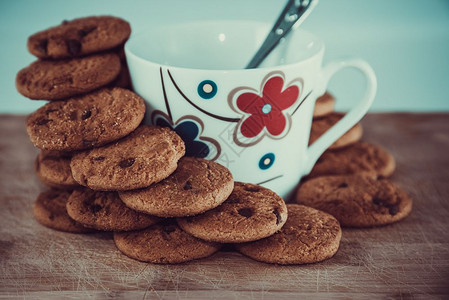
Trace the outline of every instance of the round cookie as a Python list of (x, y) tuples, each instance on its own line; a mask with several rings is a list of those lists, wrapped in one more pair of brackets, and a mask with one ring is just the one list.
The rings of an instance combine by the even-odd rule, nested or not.
[(208, 242), (196, 238), (182, 230), (175, 222), (169, 220), (162, 223), (157, 224), (141, 231), (123, 232), (114, 232), (114, 241), (118, 249), (126, 255), (134, 259), (146, 262), (157, 263), (180, 263), (210, 256), (221, 248), (221, 244)]
[(333, 256), (338, 250), (342, 234), (339, 222), (332, 216), (324, 212), (306, 206), (295, 204), (287, 204), (288, 212), (288, 219), (284, 226), (275, 234), (265, 239), (247, 243), (235, 244), (235, 248), (244, 255), (259, 261), (278, 264), (298, 264), (313, 263), (325, 260)]
[(329, 175), (360, 174), (370, 174), (379, 177), (388, 177), (392, 175), (395, 169), (395, 161), (393, 156), (381, 147), (365, 142), (357, 142), (344, 148), (333, 150), (326, 150), (318, 160), (307, 178)]
[(123, 202), (129, 207), (135, 210), (162, 217), (178, 217), (189, 216), (199, 214), (216, 207), (225, 201), (231, 193), (235, 184), (229, 170), (220, 164), (200, 158), (190, 157), (184, 157), (179, 160), (177, 170), (167, 178), (144, 189), (121, 192), (119, 194)]
[(209, 241), (224, 243), (236, 243), (252, 241), (264, 238), (273, 234), (283, 226), (287, 219), (287, 209), (284, 200), (275, 193), (268, 189), (257, 185), (245, 183), (236, 182), (232, 193), (226, 201), (219, 206), (200, 215), (184, 218), (178, 218), (177, 220), (180, 227), (187, 232), (201, 239)]
[(122, 139), (114, 143), (98, 148), (79, 153), (74, 155), (71, 161), (71, 169), (73, 177), (79, 184), (89, 187), (94, 190), (113, 191), (129, 190), (147, 187), (153, 183), (161, 181), (175, 171), (178, 161), (185, 153), (185, 146), (183, 140), (173, 131), (167, 128), (153, 126), (141, 125), (134, 132)]
[(91, 229), (86, 227), (70, 218), (66, 210), (66, 204), (68, 199), (71, 194), (71, 191), (55, 190), (49, 190), (39, 194), (34, 204), (33, 211), (35, 219), (45, 226), (56, 230), (74, 233), (84, 233), (94, 231)]
[(27, 67), (19, 71), (16, 77), (16, 89), (23, 95), (31, 99), (46, 100), (59, 100), (70, 97), (89, 92), (106, 85), (113, 81), (119, 74), (121, 67), (120, 58), (114, 53), (104, 53), (86, 57), (56, 61), (42, 60), (35, 61)]
[(145, 115), (145, 107), (144, 100), (136, 94), (128, 90), (119, 88), (105, 89), (107, 88), (63, 101), (49, 102), (27, 117), (26, 123), (28, 134), (33, 144), (39, 148), (48, 150), (69, 151), (79, 150), (101, 146), (124, 137), (137, 128)]
[(324, 116), (334, 111), (335, 103), (335, 99), (330, 93), (326, 92), (322, 95), (322, 96), (318, 97), (315, 103), (313, 115), (314, 118)]
[[(345, 116), (345, 113), (333, 112), (325, 116), (320, 118), (314, 119), (312, 123), (311, 131), (309, 139), (309, 145), (313, 144), (317, 139), (333, 126)], [(354, 143), (360, 140), (363, 134), (363, 130), (361, 124), (357, 123), (343, 135), (332, 144), (328, 149), (335, 149), (344, 147)]]
[(311, 179), (300, 186), (296, 195), (295, 202), (309, 206), (330, 213), (339, 220), (342, 226), (351, 227), (369, 227), (383, 225), (395, 222), (404, 218), (411, 212), (412, 206), (412, 201), (408, 195), (396, 185), (387, 180), (377, 180), (369, 176), (353, 175), (348, 175), (344, 176), (327, 176)]
[(116, 192), (107, 192), (95, 191), (87, 189), (74, 191), (69, 198), (66, 206), (68, 215), (73, 219), (87, 227), (93, 228), (106, 231), (126, 231), (142, 229), (159, 222), (160, 218), (137, 212), (127, 207), (120, 199)]
[(110, 16), (91, 16), (62, 22), (62, 24), (34, 34), (28, 38), (27, 45), (29, 52), (39, 58), (49, 59), (47, 58), (58, 59), (79, 56), (111, 49), (123, 44), (129, 38), (131, 31), (129, 23), (122, 19)]
[(35, 169), (37, 176), (42, 183), (50, 187), (60, 189), (73, 189), (80, 186), (73, 178), (71, 173), (70, 164), (72, 154), (68, 153), (53, 151), (47, 151), (43, 150), (36, 158), (35, 163)]

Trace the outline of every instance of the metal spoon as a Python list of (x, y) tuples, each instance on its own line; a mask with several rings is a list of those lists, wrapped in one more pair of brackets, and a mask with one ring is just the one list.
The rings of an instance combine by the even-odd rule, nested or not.
[(255, 68), (262, 62), (275, 47), (285, 35), (287, 35), (293, 26), (299, 26), (318, 3), (318, 0), (289, 0), (273, 27), (267, 36), (264, 42), (257, 52), (246, 67), (246, 69)]

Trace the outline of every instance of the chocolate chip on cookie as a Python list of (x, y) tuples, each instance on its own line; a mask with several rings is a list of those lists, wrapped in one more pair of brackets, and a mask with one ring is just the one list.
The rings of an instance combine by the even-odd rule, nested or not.
[(131, 31), (129, 23), (122, 19), (110, 16), (91, 16), (62, 22), (62, 24), (34, 34), (28, 38), (27, 46), (30, 53), (40, 58), (49, 59), (47, 58), (58, 59), (85, 55), (115, 48), (123, 44), (129, 38)]
[(352, 227), (368, 227), (389, 224), (400, 220), (404, 218), (411, 212), (412, 206), (412, 202), (409, 196), (400, 188), (388, 180), (377, 180), (369, 176), (355, 175), (347, 175), (343, 176), (325, 176), (312, 179), (301, 185), (298, 190), (295, 201), (302, 204), (330, 213), (338, 219), (343, 226)]
[[(313, 120), (311, 130), (309, 141), (309, 145), (313, 144), (317, 139), (333, 126), (346, 115), (343, 113), (333, 112), (323, 117), (319, 118)], [(344, 147), (354, 143), (360, 140), (363, 134), (363, 130), (361, 124), (357, 123), (343, 135), (332, 144), (328, 149), (335, 149)]]
[(272, 235), (283, 226), (287, 218), (287, 209), (283, 199), (279, 196), (270, 190), (261, 186), (251, 184), (236, 182), (233, 191), (227, 200), (219, 206), (200, 215), (184, 218), (178, 218), (178, 223), (182, 229), (195, 236), (203, 240), (225, 243), (231, 242), (235, 243), (251, 241), (257, 240)]
[(325, 92), (322, 96), (318, 97), (315, 103), (313, 115), (314, 119), (316, 117), (321, 117), (331, 113), (334, 109), (335, 105), (335, 99), (329, 92)]
[(72, 189), (80, 186), (73, 178), (71, 173), (70, 164), (72, 154), (68, 153), (53, 151), (47, 151), (43, 150), (36, 158), (35, 163), (35, 170), (38, 177), (41, 182), (47, 186), (59, 189)]
[(157, 263), (181, 263), (210, 256), (221, 248), (221, 244), (208, 242), (196, 238), (182, 230), (172, 219), (155, 225), (143, 230), (127, 232), (114, 232), (114, 240), (117, 248), (126, 255), (134, 259), (146, 262)]
[(74, 155), (71, 162), (71, 169), (74, 179), (80, 184), (95, 190), (111, 191), (112, 190), (118, 191), (129, 190), (147, 187), (156, 182), (163, 180), (176, 170), (178, 160), (185, 154), (185, 145), (181, 138), (173, 131), (167, 128), (152, 126), (141, 125), (134, 132), (122, 139), (114, 143), (98, 148), (96, 148)]
[(288, 218), (284, 226), (277, 232), (273, 235), (267, 238), (247, 243), (242, 243), (234, 245), (237, 250), (243, 254), (256, 260), (269, 263), (282, 264), (298, 264), (313, 263), (325, 260), (333, 256), (338, 250), (342, 234), (339, 222), (332, 216), (324, 212), (306, 206), (295, 204), (287, 204), (288, 214)]
[(48, 150), (69, 151), (86, 149), (101, 146), (124, 137), (137, 128), (145, 115), (145, 105), (143, 99), (131, 91), (119, 88), (103, 89), (81, 96), (62, 101), (50, 102), (27, 117), (27, 131), (33, 144), (39, 148)]
[(39, 60), (31, 64), (27, 67), (19, 71), (16, 77), (16, 89), (23, 95), (31, 99), (48, 100), (58, 100), (89, 92), (106, 85), (113, 81), (119, 74), (121, 67), (120, 60), (116, 53), (104, 53), (81, 58), (61, 60), (57, 61)]
[(162, 217), (178, 217), (189, 216), (199, 214), (216, 207), (226, 200), (233, 190), (234, 182), (230, 171), (221, 165), (217, 163), (199, 158), (189, 157), (184, 157), (179, 160), (177, 170), (167, 178), (144, 189), (121, 192), (119, 194), (121, 198), (127, 206), (135, 210)]
[(70, 218), (68, 214), (67, 215), (66, 204), (68, 199), (71, 194), (71, 191), (55, 190), (49, 190), (39, 194), (34, 204), (33, 211), (35, 219), (45, 226), (56, 230), (77, 233), (84, 233), (93, 231), (93, 229), (87, 228)]
[(107, 192), (95, 191), (88, 189), (81, 189), (73, 192), (69, 198), (66, 206), (68, 215), (73, 219), (87, 227), (93, 228), (106, 231), (126, 231), (142, 229), (159, 222), (160, 218), (146, 214), (140, 213), (129, 208), (122, 202), (116, 192)]
[(325, 151), (318, 160), (310, 173), (307, 177), (310, 178), (328, 175), (361, 174), (369, 174), (380, 177), (388, 177), (392, 175), (395, 169), (395, 161), (393, 156), (381, 147), (367, 142), (357, 142), (345, 148)]

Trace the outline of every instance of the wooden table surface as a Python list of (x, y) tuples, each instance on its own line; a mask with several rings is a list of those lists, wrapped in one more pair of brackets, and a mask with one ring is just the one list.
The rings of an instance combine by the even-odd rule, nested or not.
[(70, 297), (125, 298), (240, 299), (284, 299), (336, 297), (347, 298), (388, 298), (392, 299), (429, 298), (449, 298), (449, 114), (393, 114), (370, 114), (363, 119), (364, 140), (381, 145), (392, 153), (397, 161), (397, 169), (391, 180), (400, 185), (414, 199), (414, 208), (410, 216), (400, 223), (373, 229), (344, 229), (340, 249), (332, 259), (316, 264), (297, 266), (279, 266), (256, 262), (235, 252), (223, 251), (209, 258), (179, 265), (157, 265), (138, 262), (123, 255), (116, 249), (109, 233), (99, 233), (88, 235), (68, 234), (47, 229), (36, 222), (32, 215), (32, 203), (42, 189), (33, 172), (33, 161), (38, 151), (31, 144), (26, 133), (23, 116), (0, 115), (0, 255), (1, 268), (0, 285), (0, 298), (53, 298)]

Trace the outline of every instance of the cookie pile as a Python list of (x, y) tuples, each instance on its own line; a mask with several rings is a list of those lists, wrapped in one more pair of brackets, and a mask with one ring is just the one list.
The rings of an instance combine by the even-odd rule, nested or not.
[[(82, 18), (70, 21), (31, 36), (28, 41), (28, 50), (39, 59), (17, 73), (16, 84), (18, 91), (30, 99), (49, 100), (47, 104), (28, 116), (26, 124), (30, 139), (41, 151), (35, 161), (35, 171), (40, 181), (51, 189), (40, 194), (34, 203), (34, 216), (43, 225), (58, 230), (75, 233), (102, 231), (114, 231), (114, 242), (118, 249), (129, 257), (142, 261), (156, 263), (179, 263), (210, 256), (226, 244), (231, 244), (238, 251), (256, 260), (280, 264), (297, 264), (318, 262), (332, 257), (338, 250), (342, 233), (340, 225), (359, 227), (382, 225), (397, 221), (405, 217), (411, 211), (411, 199), (393, 183), (381, 178), (391, 176), (395, 167), (393, 157), (380, 147), (361, 141), (362, 128), (359, 123), (332, 145), (321, 157), (305, 182), (300, 186), (294, 203), (286, 204), (282, 198), (271, 190), (255, 184), (235, 182), (229, 170), (218, 163), (194, 157), (187, 157), (184, 141), (171, 129), (141, 124), (145, 114), (144, 100), (129, 89), (126, 64), (123, 58), (123, 45), (131, 33), (130, 24), (118, 18), (106, 16)], [(310, 144), (345, 115), (334, 111), (334, 98), (327, 93), (317, 100), (310, 140)]]
[[(232, 243), (241, 252), (256, 259), (269, 262), (289, 264), (321, 261), (334, 255), (337, 250), (341, 236), (340, 225), (335, 218), (325, 213), (297, 204), (286, 204), (282, 198), (270, 190), (257, 185), (235, 182), (229, 170), (217, 163), (199, 158), (185, 157), (184, 143), (171, 129), (141, 125), (128, 136), (108, 145), (77, 152), (69, 159), (63, 156), (38, 155), (37, 164), (46, 164), (48, 168), (65, 174), (59, 177), (59, 187), (63, 187), (64, 181), (77, 185), (77, 188), (54, 189), (40, 194), (34, 206), (34, 214), (37, 220), (48, 227), (69, 232), (85, 233), (94, 230), (113, 231), (115, 244), (127, 256), (141, 261), (157, 263), (179, 263), (208, 256), (219, 250), (223, 244)], [(258, 243), (271, 239), (270, 246), (281, 247), (291, 252), (269, 253), (275, 250), (269, 248), (265, 251), (258, 250)], [(314, 243), (296, 243), (281, 245), (277, 244), (288, 239), (310, 240)], [(252, 256), (252, 252), (265, 253), (271, 260)], [(37, 168), (38, 177), (43, 178), (42, 168)]]
[[(342, 226), (349, 227), (370, 227), (389, 224), (403, 219), (412, 211), (412, 200), (403, 190), (392, 182), (386, 179), (394, 173), (395, 167), (395, 161), (393, 156), (381, 147), (367, 142), (360, 141), (362, 134), (362, 128), (359, 122), (332, 145), (321, 156), (310, 173), (297, 190), (295, 202), (327, 212), (337, 218)], [(335, 99), (330, 93), (325, 93), (321, 98), (317, 99), (309, 143), (310, 145), (339, 120), (344, 117), (343, 113), (332, 112), (335, 104)]]
[(130, 33), (128, 22), (112, 17), (89, 17), (70, 21), (31, 36), (28, 41), (29, 51), (39, 59), (18, 73), (16, 83), (18, 91), (29, 98), (51, 101), (27, 117), (27, 131), (33, 144), (41, 150), (35, 161), (35, 171), (40, 181), (51, 189), (39, 194), (34, 205), (34, 216), (43, 225), (58, 230), (75, 233), (86, 233), (96, 231), (112, 231), (117, 248), (131, 258), (152, 263), (179, 263), (208, 256), (216, 252), (225, 244), (234, 244), (239, 251), (257, 260), (284, 264), (317, 262), (333, 256), (338, 248), (342, 232), (338, 221), (328, 214), (297, 204), (286, 204), (282, 198), (270, 190), (257, 185), (235, 182), (229, 170), (217, 163), (199, 158), (187, 157), (184, 141), (172, 129), (141, 125), (145, 112), (144, 100), (130, 90), (117, 86), (123, 66), (118, 55)]

